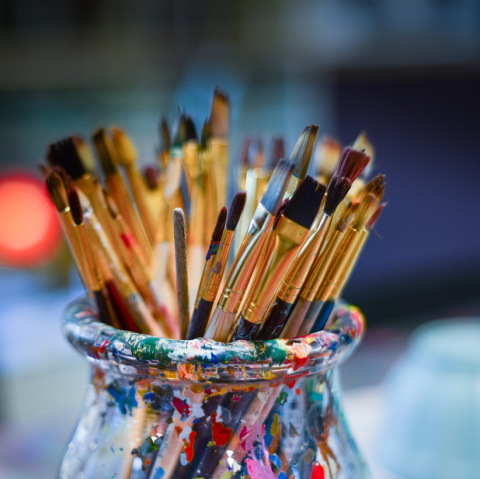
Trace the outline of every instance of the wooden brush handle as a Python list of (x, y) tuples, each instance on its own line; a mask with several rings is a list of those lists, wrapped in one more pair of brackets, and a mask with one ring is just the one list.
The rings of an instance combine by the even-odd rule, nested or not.
[(205, 335), (205, 332), (211, 312), (213, 308), (213, 302), (207, 301), (202, 298), (201, 297), (198, 307), (194, 312), (190, 322), (187, 334), (186, 339), (189, 340), (202, 337)]

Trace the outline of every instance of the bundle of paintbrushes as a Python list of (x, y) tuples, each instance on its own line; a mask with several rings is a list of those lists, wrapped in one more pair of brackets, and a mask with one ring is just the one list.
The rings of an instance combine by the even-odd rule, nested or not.
[[(348, 279), (369, 234), (383, 207), (384, 176), (378, 176), (367, 182), (367, 170), (373, 151), (364, 134), (342, 151), (334, 139), (324, 139), (314, 148), (318, 127), (313, 125), (304, 129), (288, 159), (284, 158), (283, 140), (275, 138), (266, 160), (259, 139), (248, 139), (242, 149), (239, 182), (245, 191), (236, 194), (228, 209), (225, 205), (230, 164), (228, 148), (229, 102), (224, 94), (215, 90), (210, 118), (205, 122), (199, 141), (192, 118), (179, 112), (171, 135), (166, 121), (162, 120), (160, 131), (162, 142), (157, 164), (140, 171), (133, 143), (120, 128), (98, 129), (91, 138), (100, 169), (96, 171), (90, 148), (81, 137), (72, 136), (50, 145), (47, 154), (49, 166), (42, 166), (50, 196), (57, 209), (78, 271), (87, 291), (98, 309), (99, 319), (118, 328), (151, 335), (182, 339), (204, 337), (224, 342), (241, 339), (265, 339), (303, 335), (323, 328)], [(239, 240), (233, 263), (228, 265), (236, 229)], [(311, 156), (315, 156), (315, 179), (307, 174)]]

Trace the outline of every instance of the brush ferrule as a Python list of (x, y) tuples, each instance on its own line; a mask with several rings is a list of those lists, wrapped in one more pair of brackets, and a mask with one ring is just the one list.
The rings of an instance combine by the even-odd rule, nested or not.
[(305, 238), (309, 230), (288, 218), (282, 216), (275, 230), (276, 235), (274, 248), (264, 272), (259, 271), (256, 277), (256, 281), (254, 286), (252, 299), (242, 312), (245, 319), (252, 323), (260, 323), (265, 315), (273, 299), (278, 286), (289, 263), (295, 256), (301, 244)]
[(226, 312), (237, 313), (239, 309), (244, 295), (256, 264), (264, 242), (267, 235), (265, 234), (272, 226), (275, 217), (268, 212), (261, 202), (257, 207), (252, 219), (246, 235), (237, 254), (236, 260), (232, 266), (228, 279), (219, 303), (219, 308)]
[(326, 233), (330, 222), (330, 218), (326, 214), (322, 218), (318, 228), (310, 237), (304, 245), (281, 285), (277, 296), (283, 301), (288, 303), (293, 304), (300, 293), (301, 288), (304, 283), (313, 264), (318, 256), (326, 237)]

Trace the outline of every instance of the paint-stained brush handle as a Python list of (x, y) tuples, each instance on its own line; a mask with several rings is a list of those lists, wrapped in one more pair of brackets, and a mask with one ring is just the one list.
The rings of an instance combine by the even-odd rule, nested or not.
[(230, 337), (230, 341), (243, 340), (254, 340), (259, 332), (262, 325), (261, 323), (252, 323), (246, 319), (242, 316), (240, 316)]
[(201, 297), (198, 307), (194, 312), (191, 319), (187, 334), (186, 339), (189, 340), (205, 336), (205, 332), (213, 307), (214, 302), (207, 301), (202, 298)]
[(288, 319), (294, 308), (294, 304), (289, 303), (277, 298), (272, 305), (264, 322), (260, 330), (255, 339), (260, 340), (266, 340), (279, 338), (286, 323), (287, 323)]

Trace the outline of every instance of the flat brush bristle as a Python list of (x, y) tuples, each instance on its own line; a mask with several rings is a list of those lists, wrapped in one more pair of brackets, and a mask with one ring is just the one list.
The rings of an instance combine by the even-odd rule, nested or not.
[(50, 145), (47, 154), (47, 158), (52, 166), (58, 166), (63, 168), (73, 180), (77, 180), (87, 173), (87, 172), (78, 154), (74, 144), (71, 138), (66, 138)]
[(82, 164), (86, 171), (92, 175), (96, 174), (95, 173), (95, 162), (90, 148), (86, 141), (81, 136), (77, 135), (71, 135), (71, 139), (74, 145), (77, 154)]
[(92, 137), (95, 147), (98, 159), (103, 172), (105, 176), (109, 176), (113, 174), (117, 173), (116, 158), (112, 144), (110, 138), (107, 136), (104, 128), (100, 128), (93, 133)]
[(121, 129), (117, 127), (111, 127), (110, 130), (112, 141), (113, 146), (117, 153), (117, 157), (119, 162), (125, 167), (130, 167), (135, 165), (137, 158), (137, 154), (134, 146), (132, 142), (126, 133)]
[(358, 203), (347, 206), (340, 216), (336, 224), (336, 229), (343, 232), (351, 225), (355, 215), (356, 215), (359, 205)]
[(60, 174), (56, 171), (52, 171), (47, 174), (46, 180), (46, 184), (49, 195), (52, 201), (56, 208), (58, 212), (64, 211), (68, 206), (68, 199), (66, 190), (64, 182)]
[(217, 221), (214, 230), (212, 234), (211, 241), (213, 243), (219, 243), (221, 239), (225, 227), (227, 216), (227, 209), (224, 205), (224, 207), (222, 207), (217, 218)]
[(378, 220), (379, 217), (383, 210), (387, 205), (387, 203), (381, 203), (377, 208), (366, 224), (366, 229), (371, 230)]
[(293, 175), (301, 180), (305, 178), (309, 165), (318, 130), (318, 125), (309, 125), (304, 130), (300, 136), (290, 156), (290, 160), (294, 162), (295, 164)]
[(159, 185), (157, 172), (155, 170), (152, 166), (147, 166), (144, 170), (144, 177), (146, 181), (147, 185), (150, 190), (155, 190), (157, 189)]
[(229, 101), (227, 95), (217, 88), (216, 88), (214, 92), (210, 119), (212, 136), (214, 138), (226, 138), (228, 134), (229, 120)]
[(356, 150), (352, 148), (348, 147), (343, 150), (341, 158), (338, 166), (334, 176), (348, 178), (352, 183), (361, 173), (370, 161), (370, 157), (365, 152)]
[(363, 229), (367, 222), (375, 212), (377, 208), (379, 202), (379, 198), (374, 195), (370, 193), (363, 198), (362, 199), (359, 205), (358, 210), (353, 221), (352, 225), (354, 229), (359, 230)]
[(310, 228), (316, 216), (326, 190), (326, 187), (318, 182), (310, 176), (307, 176), (292, 196), (284, 212), (284, 216), (308, 229)]
[(79, 225), (83, 223), (83, 211), (77, 189), (73, 188), (68, 191), (68, 200), (73, 219), (76, 225)]
[(383, 192), (385, 188), (385, 175), (381, 174), (379, 175), (378, 175), (369, 182), (367, 184), (362, 192), (363, 197), (364, 196), (370, 193), (372, 193), (378, 196), (384, 195), (383, 194)]
[(239, 221), (245, 205), (246, 199), (246, 192), (238, 192), (234, 197), (231, 204), (229, 209), (228, 214), (226, 221), (226, 229), (233, 232), (236, 228)]
[(276, 167), (268, 184), (265, 192), (261, 200), (263, 206), (271, 215), (276, 216), (279, 207), (281, 203), (295, 164), (291, 160), (282, 159)]
[(324, 209), (324, 213), (328, 216), (332, 216), (338, 206), (343, 200), (350, 189), (352, 184), (349, 179), (343, 178), (333, 177), (330, 182), (327, 189), (327, 194)]

